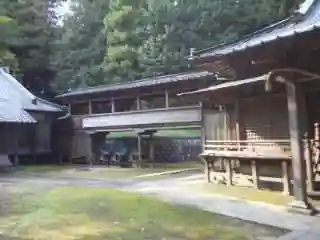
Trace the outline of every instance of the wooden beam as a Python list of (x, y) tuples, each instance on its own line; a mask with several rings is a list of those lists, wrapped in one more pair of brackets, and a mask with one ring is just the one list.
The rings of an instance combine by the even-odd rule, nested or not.
[(301, 212), (309, 212), (312, 208), (308, 201), (306, 187), (306, 169), (304, 156), (303, 141), (303, 134), (306, 115), (305, 101), (306, 101), (303, 90), (296, 83), (287, 79), (286, 84), (288, 109), (289, 125), (290, 138), (291, 144), (292, 158), (293, 180), (293, 192), (295, 200), (290, 206), (290, 209)]

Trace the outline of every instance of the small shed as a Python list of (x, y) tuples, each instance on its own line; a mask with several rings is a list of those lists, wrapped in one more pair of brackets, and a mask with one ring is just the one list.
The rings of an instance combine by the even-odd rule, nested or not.
[(40, 156), (51, 156), (53, 153), (51, 148), (52, 144), (51, 132), (53, 123), (63, 112), (63, 108), (60, 106), (43, 99), (35, 96), (20, 83), (4, 68), (0, 68), (0, 151), (0, 155), (8, 155), (10, 159), (14, 164), (18, 164), (18, 159), (25, 159), (22, 157), (31, 157), (34, 159)]

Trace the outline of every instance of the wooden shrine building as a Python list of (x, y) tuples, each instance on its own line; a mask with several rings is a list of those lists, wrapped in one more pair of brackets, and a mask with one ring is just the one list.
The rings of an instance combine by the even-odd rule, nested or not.
[(42, 157), (46, 159), (52, 156), (57, 157), (53, 151), (54, 140), (52, 134), (53, 125), (57, 118), (63, 114), (63, 108), (60, 106), (35, 96), (20, 84), (9, 72), (7, 68), (0, 68), (0, 153), (1, 158), (0, 165), (9, 163), (9, 157), (13, 164), (18, 164), (19, 160), (28, 159), (35, 163), (37, 159), (40, 161)]
[(152, 77), (131, 82), (79, 89), (63, 94), (56, 97), (64, 104), (69, 105), (72, 122), (70, 129), (72, 129), (72, 136), (68, 142), (71, 143), (69, 155), (71, 159), (84, 158), (88, 161), (100, 161), (99, 149), (106, 140), (106, 136), (111, 132), (132, 131), (136, 133), (138, 138), (136, 149), (129, 154), (140, 163), (144, 157), (141, 153), (141, 137), (148, 138), (150, 142), (149, 156), (144, 156), (150, 160), (153, 160), (152, 137), (156, 131), (164, 129), (181, 128), (200, 128), (202, 120), (201, 106), (199, 102), (192, 99), (184, 100), (177, 96), (177, 93), (184, 91), (192, 91), (212, 85), (215, 79), (215, 74), (205, 71), (200, 72), (192, 72)]
[(320, 0), (306, 0), (293, 15), (286, 19), (250, 34), (233, 42), (194, 52), (189, 59), (200, 69), (222, 74), (227, 80), (217, 85), (200, 90), (188, 92), (182, 94), (185, 98), (198, 96), (203, 102), (204, 114), (203, 128), (204, 134), (202, 156), (208, 161), (208, 181), (218, 180), (223, 181), (228, 185), (248, 183), (258, 188), (263, 184), (281, 183), (284, 193), (292, 192), (295, 198), (292, 208), (311, 212), (313, 208), (308, 201), (308, 195), (318, 195), (320, 190), (317, 185), (320, 180), (319, 170), (320, 156), (320, 107), (320, 71), (319, 67), (320, 57)]

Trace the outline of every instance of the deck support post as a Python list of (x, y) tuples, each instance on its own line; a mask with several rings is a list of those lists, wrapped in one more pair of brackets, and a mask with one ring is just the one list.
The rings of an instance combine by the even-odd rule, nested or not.
[(289, 195), (290, 193), (290, 186), (289, 169), (288, 162), (285, 160), (284, 159), (281, 163), (282, 167), (282, 176), (283, 180), (282, 178), (283, 186), (283, 194), (285, 195)]
[(307, 192), (312, 192), (314, 189), (313, 174), (312, 157), (312, 149), (311, 151), (312, 144), (310, 138), (309, 140), (309, 136), (306, 136), (304, 141), (305, 149), (306, 166), (307, 176)]
[(313, 208), (309, 202), (307, 197), (306, 184), (306, 165), (304, 157), (303, 138), (304, 131), (306, 126), (305, 125), (306, 121), (305, 120), (306, 116), (305, 105), (305, 98), (303, 90), (296, 83), (291, 80), (285, 80), (287, 95), (288, 111), (290, 139), (291, 143), (292, 157), (293, 181), (293, 192), (295, 200), (289, 205), (289, 210), (302, 213), (310, 214), (314, 213)]
[(232, 186), (232, 173), (231, 160), (227, 158), (228, 159), (225, 159), (226, 175), (226, 180), (227, 186)]
[(206, 125), (205, 118), (205, 113), (204, 106), (203, 102), (200, 102), (201, 110), (201, 142), (202, 152), (206, 151), (205, 150), (206, 138), (206, 132), (205, 130), (206, 128), (205, 123)]
[(113, 114), (116, 110), (115, 102), (115, 98), (113, 96), (111, 99), (111, 111)]
[(167, 87), (165, 90), (165, 107), (167, 110), (170, 106), (169, 105), (169, 95)]
[(208, 183), (211, 183), (212, 182), (211, 177), (211, 169), (212, 171), (211, 165), (209, 159), (209, 158), (208, 156), (206, 160), (205, 158), (206, 173)]
[(259, 189), (259, 180), (258, 171), (257, 164), (256, 160), (252, 160), (251, 163), (252, 177), (254, 188)]

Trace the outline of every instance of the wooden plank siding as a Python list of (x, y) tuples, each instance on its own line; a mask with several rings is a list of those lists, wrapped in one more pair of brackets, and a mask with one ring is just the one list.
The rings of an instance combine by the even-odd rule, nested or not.
[(229, 103), (217, 110), (205, 110), (204, 115), (205, 143), (203, 156), (209, 161), (207, 165), (212, 167), (206, 171), (211, 172), (207, 178), (211, 181), (211, 176), (216, 177), (220, 175), (224, 177), (227, 185), (236, 184), (243, 184), (236, 181), (238, 178), (241, 183), (244, 179), (254, 187), (258, 188), (261, 181), (278, 183), (282, 183), (283, 187), (283, 191), (287, 194), (289, 190), (289, 182), (291, 178), (291, 150), (290, 146), (288, 122), (287, 100), (285, 94), (269, 94), (251, 98), (243, 98), (235, 99), (233, 103)]
[(273, 140), (271, 139), (278, 140), (289, 139), (288, 121), (287, 104), (285, 95), (270, 95), (257, 98), (241, 99), (239, 108), (240, 126), (240, 140)]
[[(201, 121), (201, 106), (190, 106), (188, 107), (182, 107), (166, 109), (152, 109), (136, 111), (128, 112), (123, 112), (108, 114), (93, 115), (89, 116), (84, 116), (77, 118), (77, 122), (81, 119), (81, 129), (96, 129), (101, 128), (106, 131), (112, 129), (123, 129), (145, 127), (159, 127), (167, 125), (174, 127), (174, 126), (191, 125), (200, 125)], [(77, 126), (79, 126), (79, 122), (76, 123)]]

